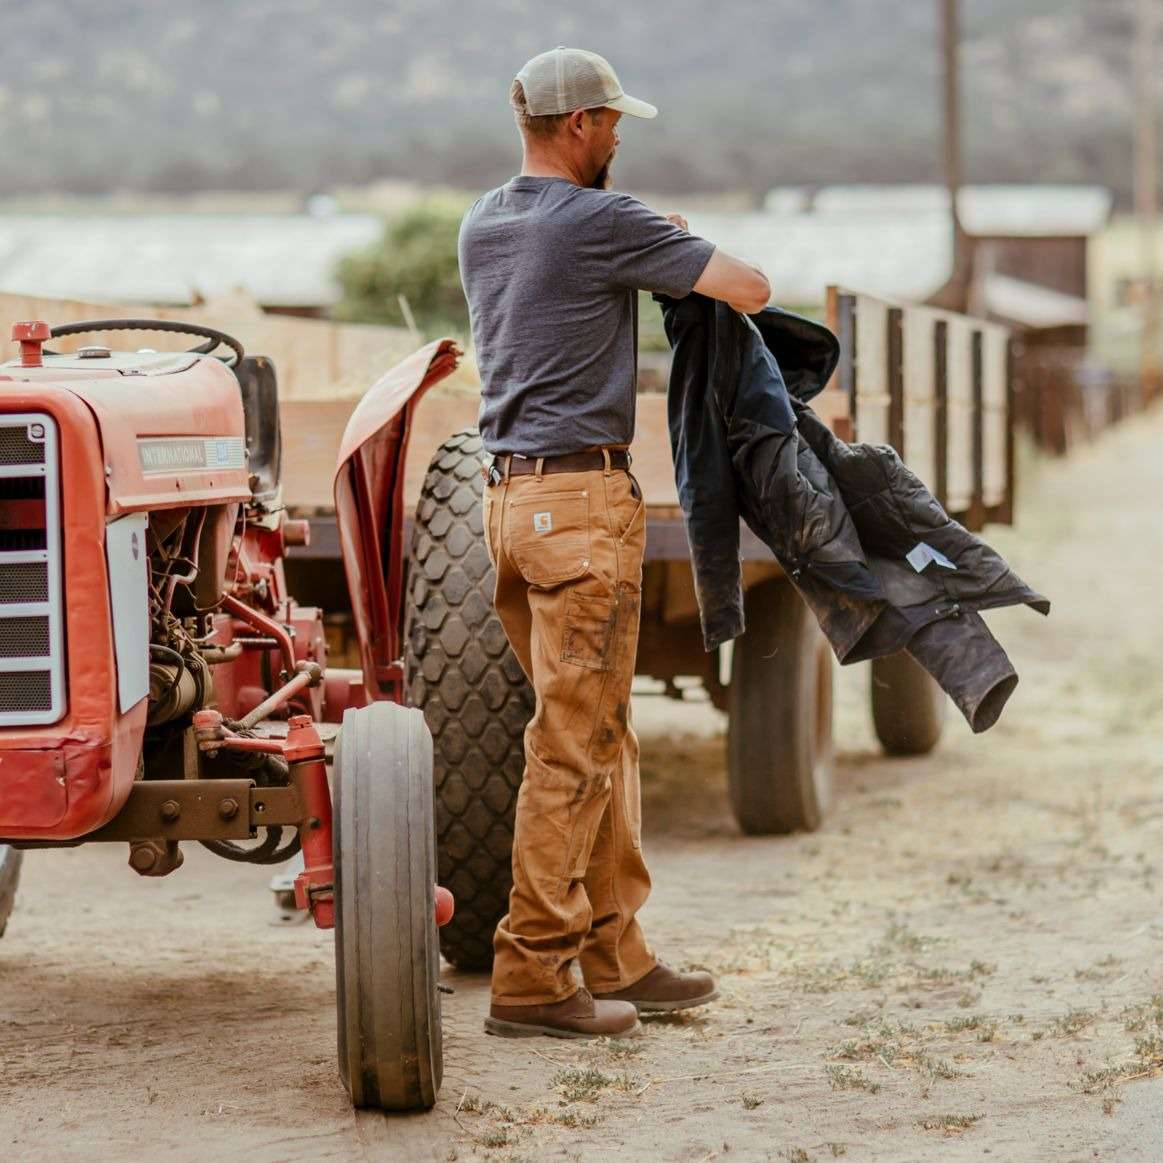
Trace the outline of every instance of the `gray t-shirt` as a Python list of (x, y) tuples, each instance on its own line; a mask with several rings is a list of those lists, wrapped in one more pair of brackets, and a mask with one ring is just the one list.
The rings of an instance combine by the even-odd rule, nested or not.
[(716, 248), (709, 241), (692, 236), (625, 193), (581, 187), (563, 178), (519, 176), (480, 198), (466, 213), (459, 231), (459, 266), (467, 300), (482, 385), (479, 427), (490, 454), (557, 455), (600, 445), (630, 443), (634, 432), (637, 359), (637, 297), (639, 289), (679, 298), (689, 294)]

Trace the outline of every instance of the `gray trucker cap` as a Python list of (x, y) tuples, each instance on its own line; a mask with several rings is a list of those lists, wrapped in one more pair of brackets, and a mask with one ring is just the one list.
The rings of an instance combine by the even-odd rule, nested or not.
[(581, 109), (608, 107), (627, 115), (648, 119), (656, 117), (658, 111), (655, 106), (626, 94), (609, 62), (596, 53), (560, 46), (533, 58), (524, 65), (516, 77), (523, 87), (528, 113), (533, 116), (559, 115)]

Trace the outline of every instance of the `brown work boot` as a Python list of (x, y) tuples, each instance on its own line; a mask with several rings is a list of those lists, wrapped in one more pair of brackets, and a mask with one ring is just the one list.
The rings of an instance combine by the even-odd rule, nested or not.
[(486, 1033), (507, 1037), (527, 1037), (541, 1035), (560, 1038), (587, 1039), (604, 1036), (623, 1037), (637, 1033), (639, 1026), (635, 1006), (621, 1001), (598, 1001), (584, 988), (579, 988), (575, 994), (559, 1002), (545, 1005), (508, 1006), (493, 1003), (485, 1023)]
[(720, 996), (712, 975), (702, 971), (680, 973), (659, 961), (651, 971), (638, 981), (620, 991), (594, 995), (598, 1003), (624, 1002), (632, 1004), (640, 1013), (667, 1012), (681, 1010), (710, 1003)]

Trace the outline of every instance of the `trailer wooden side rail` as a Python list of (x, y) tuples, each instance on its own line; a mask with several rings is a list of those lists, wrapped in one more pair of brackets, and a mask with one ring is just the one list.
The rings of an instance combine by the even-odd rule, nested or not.
[(899, 304), (830, 286), (827, 297), (827, 322), (841, 340), (841, 361), (826, 394), (836, 397), (833, 428), (845, 438), (892, 445), (948, 510), (971, 529), (980, 530), (987, 522), (1012, 522), (1015, 490), (1012, 337), (1004, 326), (929, 307)]

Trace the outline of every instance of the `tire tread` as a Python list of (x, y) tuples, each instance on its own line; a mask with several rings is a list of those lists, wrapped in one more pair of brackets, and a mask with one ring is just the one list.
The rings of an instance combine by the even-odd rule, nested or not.
[(511, 649), (493, 606), (494, 572), (485, 549), (481, 507), (483, 442), (474, 428), (450, 435), (433, 454), (417, 507), (406, 587), (404, 649), (407, 701), (422, 710), (434, 740), (434, 780), (439, 883), (451, 889), (457, 905), (453, 920), (440, 930), (442, 953), (461, 969), (484, 970), (492, 965), (494, 927), (506, 911), (511, 883), (511, 854), (516, 798), (524, 771), (523, 731), (533, 711), (533, 693)]
[(431, 790), (431, 745), (420, 713), (388, 702), (345, 711), (335, 757), (335, 800), (336, 953), (339, 1067), (355, 1106), (403, 1111), (430, 1108), (435, 1102), (442, 1075), (440, 999), (436, 986), (439, 967), (434, 908), (435, 862)]

